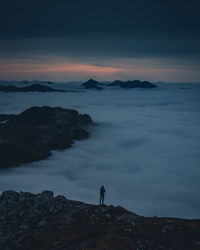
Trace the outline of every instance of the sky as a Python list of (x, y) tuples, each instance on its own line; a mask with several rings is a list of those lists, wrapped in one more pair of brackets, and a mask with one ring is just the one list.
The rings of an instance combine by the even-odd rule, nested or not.
[(103, 1), (78, 0), (74, 1), (60, 0), (9, 0), (5, 1), (0, 0), (0, 79), (9, 80), (35, 80), (69, 81), (86, 80), (91, 77), (100, 80), (112, 80), (119, 79), (123, 80), (136, 79), (154, 81), (183, 82), (200, 82), (200, 31), (199, 27), (200, 19), (199, 13), (200, 9), (200, 0), (170, 0), (166, 1), (154, 0), (126, 0), (122, 1), (112, 0)]

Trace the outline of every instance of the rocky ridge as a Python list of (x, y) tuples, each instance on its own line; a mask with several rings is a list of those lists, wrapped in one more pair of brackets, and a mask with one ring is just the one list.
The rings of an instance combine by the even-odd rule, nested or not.
[(84, 82), (81, 86), (87, 89), (96, 89), (100, 90), (104, 88), (102, 87), (114, 87), (127, 88), (131, 89), (132, 88), (144, 88), (148, 89), (151, 88), (155, 88), (158, 86), (154, 84), (147, 81), (142, 81), (136, 80), (130, 81), (121, 81), (117, 80), (111, 83), (105, 84), (106, 83), (101, 83), (92, 79), (87, 80), (89, 81)]
[(184, 250), (199, 249), (200, 245), (200, 220), (191, 220), (172, 218), (144, 217), (128, 211), (121, 207), (92, 205), (81, 202), (69, 200), (60, 195), (55, 197), (52, 191), (44, 191), (39, 194), (35, 194), (24, 192), (4, 191), (0, 197), (0, 250), (7, 250), (23, 249), (30, 250), (76, 250), (100, 250), (107, 249), (111, 250), (126, 249), (142, 249), (146, 250), (167, 249), (175, 250), (179, 249)]
[(79, 114), (76, 110), (66, 109), (59, 107), (52, 108), (47, 106), (40, 107), (34, 106), (17, 115), (8, 115), (4, 114), (0, 115), (0, 168), (4, 168), (19, 165), (19, 164), (43, 159), (51, 154), (50, 150), (68, 148), (72, 146), (74, 140), (84, 139), (88, 137), (89, 133), (86, 129), (88, 125), (93, 124), (93, 122), (90, 116), (86, 114)]

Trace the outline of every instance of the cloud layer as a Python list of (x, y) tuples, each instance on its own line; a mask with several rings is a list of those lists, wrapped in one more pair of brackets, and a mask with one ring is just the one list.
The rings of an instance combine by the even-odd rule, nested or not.
[(200, 86), (196, 84), (173, 84), (169, 85), (165, 84), (158, 89), (148, 90), (122, 90), (118, 89), (98, 91), (89, 91), (82, 93), (49, 93), (45, 94), (39, 93), (0, 93), (0, 113), (18, 113), (33, 105), (42, 105), (59, 106), (76, 109), (80, 112), (90, 114), (93, 118), (97, 125), (91, 129), (91, 137), (86, 140), (76, 142), (72, 149), (61, 151), (54, 151), (52, 156), (45, 160), (24, 165), (11, 170), (1, 171), (0, 176), (0, 190), (10, 189), (37, 192), (47, 189), (52, 190), (57, 194), (63, 194), (70, 198), (98, 204), (99, 186), (104, 184), (107, 190), (105, 203), (123, 206), (142, 215), (175, 216), (191, 218), (200, 217), (199, 184), (200, 174), (199, 167), (200, 157), (199, 153), (200, 141), (199, 125), (200, 119), (200, 97)]

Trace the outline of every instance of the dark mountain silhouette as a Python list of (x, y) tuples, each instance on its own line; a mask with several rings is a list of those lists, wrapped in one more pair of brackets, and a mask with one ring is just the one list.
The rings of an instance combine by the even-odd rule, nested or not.
[(101, 206), (86, 204), (82, 202), (69, 200), (60, 195), (55, 197), (52, 191), (44, 191), (39, 194), (35, 194), (24, 192), (4, 191), (0, 197), (0, 225), (1, 229), (0, 238), (0, 249), (5, 250), (20, 250), (24, 249), (29, 250), (36, 250), (40, 249), (45, 250), (73, 250), (77, 249), (104, 250), (102, 249), (117, 250), (123, 249), (125, 250), (148, 249), (157, 250), (155, 249), (187, 250), (200, 249), (200, 220), (191, 220), (174, 218), (142, 217), (119, 206)]
[(33, 85), (25, 87), (21, 87), (20, 89), (20, 87), (12, 86), (0, 86), (0, 91), (7, 92), (29, 92), (33, 91), (42, 92), (70, 92), (68, 91), (60, 90), (56, 89), (46, 86), (39, 84), (33, 84)]
[(86, 126), (93, 123), (91, 117), (86, 114), (80, 114), (75, 110), (59, 108), (61, 107), (52, 108), (46, 106), (42, 107), (32, 107), (17, 115), (0, 115), (0, 168), (3, 168), (13, 166), (32, 161), (43, 159), (50, 155), (50, 150), (67, 148), (72, 146), (74, 140), (87, 138), (89, 134), (86, 129)]
[(99, 82), (92, 79), (89, 79), (89, 80), (85, 82), (82, 84), (80, 85), (86, 88), (87, 89), (92, 89), (90, 88), (98, 89), (99, 90), (103, 88), (99, 85), (101, 85)]
[(113, 82), (108, 84), (102, 83), (99, 82), (92, 79), (90, 79), (82, 84), (81, 86), (85, 87), (87, 89), (92, 89), (90, 88), (97, 89), (102, 89), (104, 87), (108, 87), (117, 86), (121, 88), (153, 88), (157, 87), (156, 85), (151, 83), (147, 81), (141, 81), (137, 80), (129, 81), (121, 81), (117, 80)]
[(6, 92), (19, 92), (19, 90), (20, 88), (13, 86), (1, 86), (0, 84), (0, 91), (3, 92), (1, 91)]
[(137, 80), (129, 81), (124, 81), (126, 82), (115, 80), (117, 81), (112, 82), (114, 83), (109, 84), (109, 86), (118, 86), (122, 88), (153, 88), (157, 87), (156, 85), (151, 83), (147, 81), (141, 81)]

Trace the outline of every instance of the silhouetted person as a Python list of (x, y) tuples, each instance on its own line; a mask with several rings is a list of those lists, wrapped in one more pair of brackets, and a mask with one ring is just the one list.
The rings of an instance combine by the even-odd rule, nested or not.
[(100, 189), (100, 205), (104, 205), (104, 194), (106, 191), (103, 185), (102, 185)]

